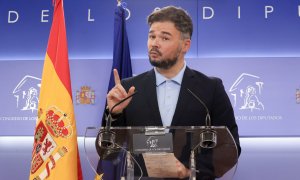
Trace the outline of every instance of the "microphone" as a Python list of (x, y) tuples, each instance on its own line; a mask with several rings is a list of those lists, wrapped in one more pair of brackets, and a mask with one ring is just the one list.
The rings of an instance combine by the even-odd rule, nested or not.
[(189, 89), (187, 87), (187, 91), (199, 102), (200, 102), (205, 109), (206, 111), (205, 123), (205, 127), (203, 131), (200, 134), (200, 146), (203, 148), (214, 148), (217, 144), (217, 135), (215, 130), (211, 128), (211, 119), (209, 110), (204, 102), (194, 93)]
[[(115, 136), (116, 138), (115, 132), (111, 131), (111, 124), (115, 119), (112, 118), (112, 112), (114, 108), (121, 104), (125, 101), (137, 94), (137, 91), (134, 92), (134, 93), (127, 97), (123, 99), (117, 103), (110, 109), (106, 118), (106, 127), (98, 133), (95, 144), (96, 146), (97, 152), (100, 157), (106, 157), (110, 155), (110, 154), (114, 152), (115, 144)], [(103, 154), (104, 153), (106, 154)]]

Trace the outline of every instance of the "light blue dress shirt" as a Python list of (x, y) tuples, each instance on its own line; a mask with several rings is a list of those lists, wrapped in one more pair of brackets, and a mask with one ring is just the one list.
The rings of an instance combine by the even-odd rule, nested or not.
[(179, 95), (181, 85), (185, 69), (186, 69), (186, 64), (184, 61), (184, 66), (176, 76), (170, 79), (169, 79), (160, 74), (154, 67), (156, 79), (156, 83), (157, 97), (159, 109), (163, 125), (164, 126), (170, 126), (174, 115)]

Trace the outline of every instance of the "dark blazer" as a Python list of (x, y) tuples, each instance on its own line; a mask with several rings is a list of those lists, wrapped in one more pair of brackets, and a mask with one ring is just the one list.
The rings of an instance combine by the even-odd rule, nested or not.
[[(219, 78), (209, 77), (199, 72), (186, 67), (183, 78), (176, 108), (171, 125), (172, 126), (205, 126), (206, 109), (186, 90), (189, 89), (197, 95), (206, 105), (210, 112), (213, 127), (214, 126), (227, 126), (233, 136), (238, 147), (238, 151), (240, 155), (240, 146), (239, 141), (238, 128), (236, 123), (232, 106), (224, 88), (222, 82)], [(132, 100), (128, 106), (117, 120), (112, 123), (112, 126), (163, 126), (159, 110), (156, 91), (156, 82), (154, 69), (134, 77), (122, 80), (122, 84), (126, 91), (132, 86), (135, 86), (137, 93), (132, 99)]]

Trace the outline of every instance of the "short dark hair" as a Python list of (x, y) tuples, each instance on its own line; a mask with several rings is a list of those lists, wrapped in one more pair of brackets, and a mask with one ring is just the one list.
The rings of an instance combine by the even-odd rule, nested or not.
[(150, 26), (155, 22), (164, 22), (169, 21), (175, 24), (176, 29), (182, 33), (183, 38), (188, 39), (188, 38), (191, 39), (193, 31), (193, 25), (192, 20), (188, 13), (183, 9), (179, 7), (172, 6), (168, 6), (157, 10), (155, 10), (148, 16), (147, 21), (149, 26)]

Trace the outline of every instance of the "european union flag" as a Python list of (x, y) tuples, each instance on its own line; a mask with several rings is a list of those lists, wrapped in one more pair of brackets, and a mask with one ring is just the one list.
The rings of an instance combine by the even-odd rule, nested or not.
[(119, 73), (121, 79), (125, 78), (130, 77), (132, 76), (132, 72), (131, 61), (129, 46), (126, 28), (125, 11), (126, 11), (124, 6), (125, 5), (119, 4), (115, 10), (114, 25), (114, 40), (113, 59), (113, 63), (112, 68), (109, 85), (108, 87), (108, 91), (114, 87), (115, 86), (113, 73), (113, 69), (117, 69)]
[[(108, 89), (109, 92), (115, 85), (113, 71), (113, 69), (117, 69), (121, 80), (122, 79), (132, 76), (132, 72), (131, 61), (129, 46), (126, 28), (126, 24), (125, 13), (126, 10), (125, 3), (119, 3), (115, 10), (114, 23), (114, 42), (113, 57), (113, 61), (110, 79)], [(121, 179), (120, 175), (125, 174), (122, 172), (124, 164), (124, 160), (116, 164), (106, 160), (100, 160), (98, 163), (97, 172), (99, 175), (103, 175), (103, 180), (110, 180)], [(126, 158), (124, 152), (120, 154), (120, 159)], [(103, 125), (105, 122), (102, 122)], [(104, 121), (104, 117), (103, 120)]]

